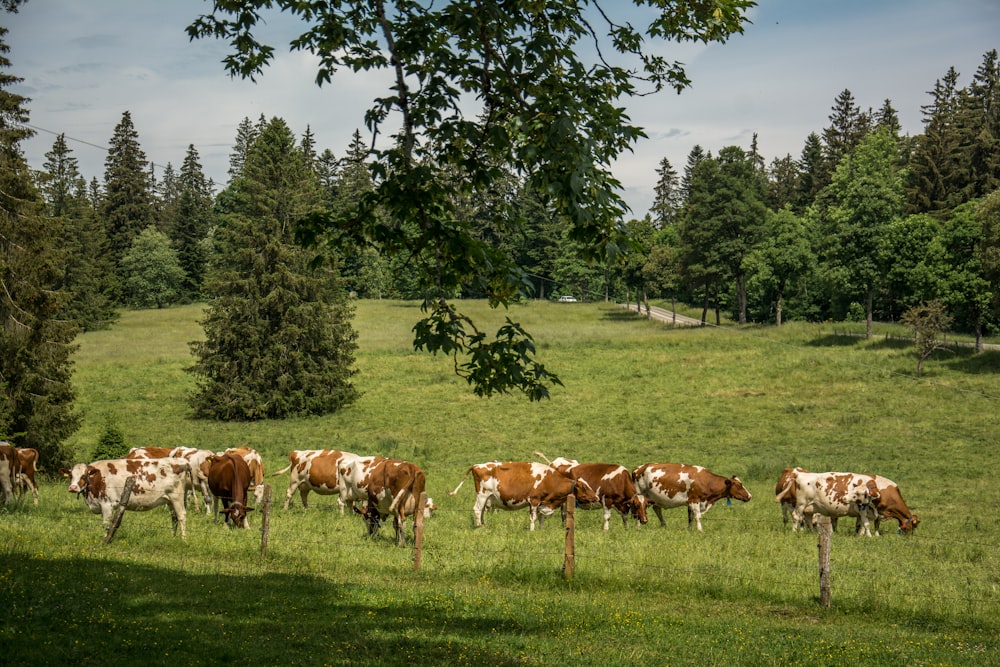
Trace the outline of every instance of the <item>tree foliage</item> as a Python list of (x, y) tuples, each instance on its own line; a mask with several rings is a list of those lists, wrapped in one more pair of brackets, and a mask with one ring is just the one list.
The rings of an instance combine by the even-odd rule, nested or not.
[(306, 252), (292, 242), (293, 223), (312, 211), (321, 200), (319, 181), (283, 120), (275, 118), (262, 128), (248, 148), (240, 174), (227, 187), (229, 211), (220, 218), (206, 289), (211, 298), (204, 320), (205, 340), (190, 344), (197, 360), (190, 370), (198, 377), (198, 389), (190, 400), (198, 416), (237, 421), (330, 413), (351, 404), (359, 396), (352, 383), (356, 334), (350, 324), (351, 311), (333, 264), (313, 267)]
[[(604, 11), (586, 12), (576, 0), (516, 4), (466, 0), (432, 4), (410, 0), (339, 3), (333, 7), (299, 0), (216, 0), (213, 13), (199, 18), (187, 28), (192, 38), (213, 37), (228, 40), (234, 49), (224, 62), (230, 74), (252, 78), (260, 76), (275, 50), (253, 34), (271, 7), (302, 18), (306, 28), (290, 45), (318, 56), (317, 84), (329, 83), (339, 69), (390, 72), (393, 86), (373, 102), (364, 121), (376, 137), (386, 127), (396, 128), (387, 144), (374, 150), (370, 167), (375, 188), (351, 210), (334, 215), (315, 215), (299, 231), (305, 244), (375, 244), (387, 253), (408, 256), (419, 272), (426, 316), (414, 329), (416, 348), (464, 354), (468, 376), (485, 396), (519, 389), (532, 398), (546, 397), (555, 376), (542, 372), (520, 328), (502, 328), (489, 342), (485, 336), (464, 336), (452, 327), (455, 310), (448, 300), (463, 288), (485, 294), (493, 306), (506, 305), (528, 289), (529, 281), (515, 259), (480, 239), (468, 222), (457, 217), (454, 197), (487, 194), (508, 169), (525, 178), (528, 186), (545, 197), (557, 215), (568, 220), (570, 238), (594, 258), (615, 257), (628, 245), (622, 224), (626, 208), (609, 165), (643, 135), (619, 106), (620, 98), (669, 86), (681, 91), (690, 83), (682, 65), (646, 51), (646, 40), (721, 41), (742, 30), (750, 0), (692, 1), (657, 3), (658, 13), (644, 32)], [(504, 210), (501, 219), (510, 227), (518, 224), (513, 210)], [(520, 370), (492, 364), (497, 359), (522, 365)], [(505, 349), (508, 354), (491, 355), (489, 346)], [(474, 97), (474, 116), (464, 110)]]
[(44, 460), (54, 463), (65, 462), (61, 443), (79, 428), (80, 416), (72, 410), (76, 392), (71, 385), (73, 340), (78, 330), (73, 323), (59, 317), (68, 300), (68, 294), (58, 288), (63, 279), (65, 252), (58, 247), (61, 230), (58, 220), (46, 215), (44, 201), (35, 187), (20, 148), (20, 142), (32, 134), (24, 125), (28, 119), (26, 99), (5, 89), (20, 80), (5, 71), (10, 65), (4, 40), (6, 29), (0, 27), (0, 434), (20, 447), (37, 448)]

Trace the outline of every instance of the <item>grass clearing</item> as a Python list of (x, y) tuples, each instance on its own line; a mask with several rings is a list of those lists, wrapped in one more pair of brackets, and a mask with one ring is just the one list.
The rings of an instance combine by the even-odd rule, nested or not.
[[(191, 419), (184, 398), (193, 387), (187, 343), (199, 337), (199, 306), (125, 313), (112, 330), (81, 336), (75, 381), (85, 425), (70, 443), (81, 461), (88, 460), (108, 414), (113, 414), (131, 446), (256, 447), (270, 472), (285, 466), (289, 450), (331, 447), (410, 459), (424, 468), (439, 512), (427, 524), (422, 570), (413, 573), (410, 549), (395, 548), (391, 528), (370, 540), (356, 517), (339, 515), (334, 498), (311, 495), (308, 511), (294, 497), (290, 511), (281, 510), (288, 477), (272, 478), (275, 506), (268, 558), (261, 559), (259, 530), (232, 531), (189, 509), (187, 543), (172, 537), (167, 509), (128, 514), (113, 544), (104, 546), (99, 516), (91, 515), (60, 479), (43, 478), (40, 504), (0, 510), (0, 605), (8, 612), (0, 633), (0, 652), (10, 664), (214, 664), (555, 665), (827, 665), (854, 664), (975, 665), (1000, 663), (1000, 518), (989, 511), (1000, 499), (994, 473), (1000, 462), (1000, 352), (932, 356), (920, 381), (908, 346), (835, 335), (832, 325), (791, 324), (776, 328), (670, 329), (605, 304), (530, 303), (495, 313), (478, 301), (462, 305), (488, 331), (509, 316), (535, 335), (541, 361), (567, 384), (540, 405), (510, 395), (478, 400), (452, 371), (450, 359), (412, 351), (410, 329), (420, 310), (411, 302), (359, 302), (357, 314), (360, 401), (341, 415), (238, 425)], [(564, 534), (557, 518), (530, 534), (526, 512), (489, 513), (486, 527), (473, 531), (471, 482), (449, 497), (469, 465), (492, 459), (530, 459), (534, 451), (634, 466), (650, 461), (695, 463), (742, 478), (755, 497), (749, 503), (719, 504), (704, 516), (704, 534), (687, 529), (683, 510), (665, 511), (667, 526), (623, 527), (617, 516), (605, 534), (600, 511), (577, 513), (576, 577), (566, 582), (560, 574)], [(789, 533), (773, 500), (774, 482), (785, 465), (879, 473), (896, 480), (922, 523), (912, 539), (894, 535), (894, 522), (876, 539), (853, 538), (843, 522), (832, 546), (832, 608), (819, 608), (815, 536)]]

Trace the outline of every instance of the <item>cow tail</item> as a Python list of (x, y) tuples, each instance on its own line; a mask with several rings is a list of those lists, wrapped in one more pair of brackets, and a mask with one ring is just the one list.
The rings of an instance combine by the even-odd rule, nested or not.
[(795, 483), (795, 479), (790, 479), (786, 484), (782, 491), (775, 496), (775, 502), (780, 503), (792, 488)]
[(448, 496), (455, 496), (461, 487), (464, 483), (468, 476), (472, 471), (472, 466), (466, 472), (462, 479), (456, 488), (452, 491), (448, 492)]
[(545, 461), (546, 464), (551, 466), (551, 462), (544, 454), (537, 450), (533, 452), (533, 455), (540, 458)]
[(284, 474), (289, 472), (292, 466), (291, 462), (288, 466), (280, 470), (273, 472), (272, 472), (270, 476), (276, 476)]

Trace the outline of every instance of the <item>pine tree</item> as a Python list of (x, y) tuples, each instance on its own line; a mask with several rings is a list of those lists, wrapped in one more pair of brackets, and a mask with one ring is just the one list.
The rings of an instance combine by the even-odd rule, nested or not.
[(849, 155), (867, 134), (871, 123), (868, 115), (864, 113), (856, 103), (850, 90), (845, 89), (836, 98), (829, 118), (831, 125), (824, 129), (822, 134), (823, 142), (824, 171), (821, 177), (821, 186), (828, 184), (833, 172), (844, 157)]
[(204, 176), (197, 151), (193, 145), (189, 145), (178, 179), (178, 194), (172, 240), (177, 251), (178, 259), (185, 275), (182, 288), (183, 299), (194, 301), (200, 297), (204, 280), (208, 257), (207, 239), (213, 220), (213, 200), (210, 182)]
[(654, 200), (650, 212), (654, 225), (659, 229), (675, 224), (683, 203), (682, 191), (677, 172), (673, 169), (668, 159), (663, 157), (656, 171), (658, 178), (654, 191)]
[(154, 221), (153, 199), (147, 159), (138, 142), (138, 137), (129, 112), (125, 111), (111, 138), (105, 164), (104, 191), (102, 213), (108, 232), (110, 254), (119, 275), (121, 258), (141, 231)]
[(28, 122), (27, 99), (5, 89), (22, 80), (4, 71), (12, 65), (7, 57), (9, 49), (4, 40), (7, 30), (0, 26), (0, 434), (18, 446), (38, 449), (42, 460), (54, 468), (65, 463), (64, 440), (80, 427), (80, 416), (72, 410), (76, 392), (71, 385), (73, 341), (77, 331), (73, 323), (58, 318), (69, 296), (56, 288), (62, 282), (65, 252), (58, 248), (61, 229), (57, 220), (46, 215), (44, 202), (34, 186), (31, 175), (20, 148), (20, 142), (33, 134), (24, 124)]
[(822, 144), (819, 135), (811, 132), (807, 137), (798, 164), (799, 179), (797, 199), (792, 209), (798, 212), (803, 211), (815, 201), (819, 193), (823, 189), (825, 176)]
[(959, 180), (955, 175), (956, 161), (958, 157), (956, 137), (953, 131), (959, 96), (957, 71), (951, 66), (943, 79), (936, 81), (930, 94), (932, 98), (931, 103), (920, 108), (924, 114), (924, 133), (916, 138), (909, 166), (907, 193), (910, 211), (917, 213), (938, 211), (947, 208), (951, 185)]
[(107, 252), (107, 237), (104, 227), (98, 222), (86, 189), (86, 183), (78, 171), (77, 162), (63, 135), (59, 135), (46, 157), (42, 174), (43, 191), (50, 215), (62, 224), (59, 247), (66, 251), (65, 273), (61, 287), (72, 296), (61, 316), (73, 320), (85, 331), (107, 328), (119, 316), (114, 306), (115, 274)]
[(178, 177), (172, 163), (168, 162), (163, 169), (163, 175), (155, 184), (155, 193), (154, 206), (156, 214), (156, 228), (170, 239), (175, 235), (174, 226), (177, 222), (178, 213), (177, 208), (179, 196), (179, 188)]
[(198, 378), (198, 390), (192, 398), (192, 405), (199, 416), (228, 420), (250, 420), (330, 413), (354, 403), (358, 394), (352, 383), (356, 334), (349, 323), (353, 312), (331, 263), (313, 269), (310, 255), (293, 243), (294, 224), (319, 205), (321, 194), (317, 179), (284, 121), (276, 118), (264, 126), (248, 150), (241, 175), (230, 184), (230, 211), (222, 217), (215, 236), (216, 250), (205, 288), (211, 299), (203, 323), (206, 339), (190, 344), (197, 360), (191, 370)]

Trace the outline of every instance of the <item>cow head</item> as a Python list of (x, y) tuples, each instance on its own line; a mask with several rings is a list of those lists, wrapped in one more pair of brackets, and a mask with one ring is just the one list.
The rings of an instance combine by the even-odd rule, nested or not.
[(220, 511), (220, 515), (224, 515), (226, 521), (231, 520), (237, 528), (246, 528), (247, 514), (253, 510), (253, 508), (246, 507), (242, 502), (234, 502), (228, 507)]
[(78, 494), (83, 493), (87, 490), (89, 479), (96, 471), (86, 464), (81, 463), (75, 465), (69, 470), (63, 468), (59, 471), (61, 475), (70, 479), (70, 485), (68, 489), (69, 492)]
[(362, 509), (353, 504), (352, 510), (364, 518), (367, 528), (369, 536), (375, 536), (379, 531), (382, 524), (382, 517), (375, 504), (369, 501)]
[(848, 491), (845, 500), (849, 504), (855, 504), (862, 508), (867, 508), (870, 504), (875, 503), (879, 500), (880, 494), (877, 485), (873, 479), (867, 480), (861, 480), (855, 479), (851, 487)]
[(644, 525), (648, 522), (647, 513), (647, 508), (648, 500), (645, 495), (636, 493), (629, 502), (631, 512), (636, 518), (640, 525)]
[[(731, 498), (745, 502), (751, 501), (752, 497), (751, 493), (746, 489), (738, 477), (734, 476), (725, 480), (726, 490), (725, 497)], [(780, 502), (780, 497), (776, 498)]]
[(573, 489), (576, 497), (576, 501), (580, 504), (599, 503), (600, 499), (590, 485), (584, 479), (577, 479), (574, 483)]
[(911, 534), (920, 522), (916, 515), (909, 515), (911, 516), (907, 519), (900, 520), (900, 532), (905, 535)]

